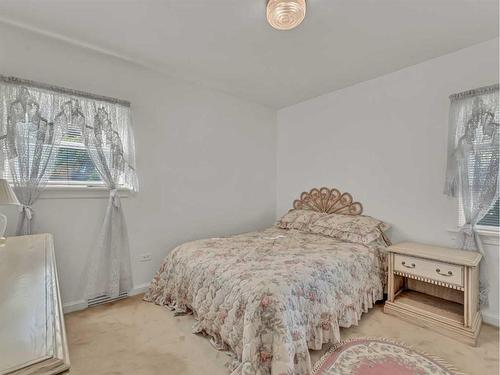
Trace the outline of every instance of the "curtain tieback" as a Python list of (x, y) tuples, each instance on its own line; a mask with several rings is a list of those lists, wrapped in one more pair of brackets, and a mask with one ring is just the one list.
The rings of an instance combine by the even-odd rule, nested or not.
[(471, 224), (463, 224), (459, 230), (459, 232), (469, 236), (473, 236), (474, 234), (474, 226)]
[(118, 191), (117, 189), (111, 189), (110, 192), (110, 198), (112, 202), (113, 205), (117, 208), (118, 208), (122, 205), (121, 204), (119, 196)]
[(23, 204), (19, 206), (19, 212), (24, 212), (24, 214), (28, 220), (32, 220), (34, 214), (34, 210), (33, 209), (30, 205), (25, 205)]
[(480, 235), (477, 233), (476, 228), (474, 224), (466, 223), (468, 224), (464, 224), (459, 230), (459, 233), (465, 236), (468, 236), (472, 238), (475, 244), (478, 251), (484, 256), (485, 254)]

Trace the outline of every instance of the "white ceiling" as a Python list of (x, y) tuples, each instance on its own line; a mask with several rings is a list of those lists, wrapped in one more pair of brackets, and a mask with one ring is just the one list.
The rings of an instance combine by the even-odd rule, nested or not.
[(0, 0), (0, 18), (59, 36), (122, 56), (168, 74), (204, 84), (256, 102), (279, 108), (397, 70), (498, 36), (498, 0), (308, 0), (308, 13), (302, 25), (291, 31), (276, 31), (267, 24), (265, 18), (266, 0)]

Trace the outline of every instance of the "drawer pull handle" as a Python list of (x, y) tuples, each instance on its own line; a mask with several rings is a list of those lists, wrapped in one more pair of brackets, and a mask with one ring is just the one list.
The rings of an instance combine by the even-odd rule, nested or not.
[(404, 267), (409, 268), (414, 268), (417, 266), (413, 263), (410, 264), (412, 265), (406, 265), (405, 261), (401, 261), (403, 262), (401, 263)]
[(442, 273), (440, 269), (438, 267), (436, 270), (436, 274), (437, 273), (443, 276), (449, 277), (453, 275), (452, 271), (448, 271), (447, 273)]

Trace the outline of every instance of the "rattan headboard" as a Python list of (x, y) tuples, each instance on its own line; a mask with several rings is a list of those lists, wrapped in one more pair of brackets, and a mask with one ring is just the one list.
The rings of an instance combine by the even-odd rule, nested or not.
[(352, 195), (346, 192), (342, 193), (337, 189), (334, 188), (330, 189), (326, 187), (319, 188), (321, 189), (313, 188), (308, 192), (304, 192), (300, 195), (300, 199), (295, 200), (293, 203), (293, 209), (304, 209), (327, 213), (329, 214), (334, 213), (350, 215), (360, 215), (363, 210), (361, 203), (353, 201)]

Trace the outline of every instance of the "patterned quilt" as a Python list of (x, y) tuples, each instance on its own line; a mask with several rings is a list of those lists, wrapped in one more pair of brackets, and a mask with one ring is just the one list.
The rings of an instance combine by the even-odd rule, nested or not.
[(182, 244), (169, 253), (152, 281), (144, 299), (160, 305), (165, 305), (180, 313), (193, 312), (196, 319), (195, 331), (209, 334), (218, 349), (231, 352), (235, 360), (231, 367), (235, 374), (250, 375), (305, 375), (311, 373), (309, 349), (321, 349), (322, 344), (340, 342), (339, 327), (348, 327), (357, 323), (361, 315), (383, 296), (383, 284), (385, 265), (385, 253), (383, 244), (364, 245), (344, 242), (322, 235), (273, 227), (262, 231), (247, 233), (231, 237), (200, 240)]

